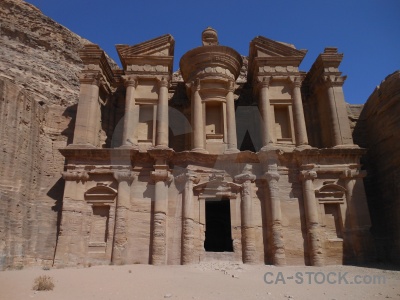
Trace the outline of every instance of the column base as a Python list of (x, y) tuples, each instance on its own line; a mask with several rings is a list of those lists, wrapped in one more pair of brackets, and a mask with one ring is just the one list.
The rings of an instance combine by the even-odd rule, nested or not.
[(302, 144), (304, 145), (297, 145), (295, 149), (296, 151), (300, 151), (310, 149), (314, 148), (313, 147), (307, 144)]
[(79, 144), (71, 144), (67, 145), (66, 149), (67, 148), (72, 149), (79, 149), (86, 148), (90, 149), (94, 149), (98, 148), (96, 147), (91, 144), (87, 143), (88, 144), (81, 144), (77, 143)]
[(334, 149), (359, 149), (360, 147), (358, 145), (354, 144), (341, 144), (343, 145), (338, 145), (331, 147)]
[(260, 151), (265, 151), (263, 152), (272, 151), (279, 150), (280, 148), (276, 145), (271, 143), (271, 144), (266, 145), (261, 148)]
[(128, 144), (123, 144), (125, 145), (121, 145), (121, 146), (117, 148), (124, 149), (131, 149), (138, 150), (139, 148), (139, 146), (135, 144), (130, 145)]
[(239, 150), (235, 148), (230, 148), (232, 149), (226, 149), (224, 153), (224, 154), (239, 153), (240, 151)]
[(210, 153), (208, 151), (202, 148), (195, 148), (190, 151), (193, 152), (206, 154)]

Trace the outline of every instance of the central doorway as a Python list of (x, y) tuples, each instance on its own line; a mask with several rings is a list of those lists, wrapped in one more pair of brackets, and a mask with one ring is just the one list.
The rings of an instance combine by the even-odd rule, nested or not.
[(214, 198), (205, 200), (206, 227), (204, 247), (207, 252), (233, 252), (233, 247), (231, 231), (230, 204), (229, 198)]

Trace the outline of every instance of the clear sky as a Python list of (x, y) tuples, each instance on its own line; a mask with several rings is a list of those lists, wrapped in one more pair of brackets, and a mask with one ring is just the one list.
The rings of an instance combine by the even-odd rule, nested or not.
[(232, 47), (243, 55), (248, 55), (250, 41), (255, 37), (261, 35), (275, 40), (293, 44), (299, 49), (309, 49), (300, 69), (307, 72), (318, 55), (327, 46), (335, 46), (345, 55), (340, 69), (347, 78), (344, 87), (346, 101), (350, 103), (364, 103), (377, 85), (388, 75), (400, 68), (400, 0), (273, 0), (253, 0), (249, 1), (221, 0), (184, 1), (134, 0), (91, 0), (28, 0), (45, 14), (79, 35), (102, 47), (116, 62), (120, 64), (115, 48), (116, 44), (136, 44), (167, 33), (173, 35), (175, 42), (175, 52), (174, 69), (178, 68), (180, 58), (186, 51), (201, 45), (201, 32), (209, 25), (218, 31), (220, 44)]

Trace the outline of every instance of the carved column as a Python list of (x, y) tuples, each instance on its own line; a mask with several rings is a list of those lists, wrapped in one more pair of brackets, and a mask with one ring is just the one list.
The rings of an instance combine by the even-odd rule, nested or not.
[(237, 143), (236, 122), (235, 115), (234, 94), (233, 95), (234, 87), (234, 83), (233, 81), (229, 81), (228, 92), (226, 96), (226, 107), (227, 129), (227, 137), (228, 147), (226, 151), (224, 152), (231, 153), (240, 152), (237, 148)]
[(151, 261), (153, 265), (162, 265), (166, 264), (167, 254), (167, 219), (168, 197), (168, 189), (167, 185), (169, 178), (169, 172), (165, 169), (157, 169), (150, 174), (155, 183), (154, 205), (153, 224), (151, 257)]
[(138, 123), (139, 115), (138, 111), (138, 107), (135, 103), (135, 91), (137, 84), (137, 78), (130, 76), (124, 76), (124, 81), (126, 89), (125, 106), (125, 110), (123, 132), (122, 145), (126, 147), (138, 146), (137, 145), (136, 128)]
[(168, 148), (168, 135), (169, 131), (168, 110), (168, 88), (169, 82), (163, 77), (159, 82), (159, 98), (157, 110), (157, 127), (156, 146), (160, 148)]
[(271, 128), (270, 124), (271, 114), (270, 110), (271, 110), (270, 102), (268, 92), (269, 91), (270, 77), (263, 77), (263, 80), (259, 84), (259, 103), (263, 122), (262, 123), (262, 139), (263, 147), (265, 147), (272, 143), (273, 143), (272, 132), (273, 128)]
[(118, 182), (118, 192), (116, 204), (115, 226), (114, 233), (114, 242), (111, 261), (112, 263), (117, 265), (124, 264), (127, 257), (126, 249), (128, 242), (127, 228), (128, 226), (128, 211), (130, 207), (130, 188), (131, 184), (135, 177), (133, 173), (127, 169), (123, 171), (118, 171), (114, 172), (114, 177)]
[(301, 176), (303, 183), (303, 189), (305, 212), (306, 215), (307, 229), (308, 244), (310, 260), (311, 265), (316, 266), (323, 266), (324, 264), (323, 248), (321, 238), (321, 232), (318, 215), (318, 209), (316, 200), (315, 195), (315, 191), (313, 181), (317, 177), (317, 173), (314, 171), (302, 171)]
[(247, 263), (251, 264), (257, 263), (257, 258), (255, 236), (255, 231), (253, 219), (253, 207), (252, 209), (253, 195), (252, 183), (256, 178), (256, 176), (251, 174), (250, 169), (246, 168), (243, 174), (235, 176), (235, 181), (242, 185), (241, 194), (241, 215), (242, 235), (243, 263)]
[(80, 78), (80, 89), (79, 100), (74, 133), (73, 144), (92, 147), (96, 147), (98, 143), (98, 123), (100, 123), (99, 114), (100, 107), (99, 96), (99, 88), (102, 74), (98, 72), (96, 73), (83, 73)]
[(308, 140), (305, 120), (301, 92), (300, 88), (301, 86), (301, 77), (294, 77), (296, 78), (291, 78), (293, 91), (292, 90), (293, 98), (293, 102), (295, 129), (296, 142), (297, 146), (308, 145)]
[[(352, 252), (352, 259), (357, 262), (364, 262), (364, 253), (363, 248), (362, 241), (359, 235), (363, 233), (363, 229), (358, 222), (358, 218), (359, 218), (362, 219), (361, 213), (362, 214), (360, 205), (357, 207), (353, 198), (353, 191), (357, 180), (361, 180), (362, 178), (366, 176), (366, 172), (356, 170), (348, 169), (343, 172), (342, 177), (345, 181), (344, 185), (346, 190), (346, 197), (347, 211), (346, 216), (342, 216), (342, 218), (346, 218), (344, 223), (349, 224), (344, 229), (348, 239), (350, 239), (351, 246)], [(368, 209), (366, 205), (363, 208), (367, 211)], [(357, 218), (353, 217), (357, 215)], [(363, 223), (362, 221), (359, 223)]]
[(182, 254), (181, 256), (182, 264), (185, 265), (194, 263), (194, 253), (195, 223), (193, 196), (193, 184), (197, 184), (199, 182), (199, 178), (194, 174), (187, 173), (179, 176), (177, 179), (185, 182), (183, 193), (183, 199), (182, 203), (183, 207), (182, 212)]
[(202, 100), (199, 92), (200, 90), (200, 83), (201, 82), (197, 81), (192, 84), (192, 98), (193, 112), (192, 110), (193, 116), (193, 151), (205, 152), (204, 141), (204, 130), (203, 113)]
[(328, 101), (328, 105), (330, 117), (331, 133), (332, 142), (333, 146), (343, 145), (342, 134), (340, 125), (340, 121), (338, 111), (340, 103), (336, 100), (334, 87), (339, 84), (335, 82), (335, 76), (325, 76), (324, 79), (325, 87), (327, 91)]
[(272, 245), (273, 265), (286, 265), (285, 246), (283, 235), (282, 221), (281, 206), (279, 195), (279, 188), (278, 183), (280, 176), (276, 170), (277, 166), (273, 166), (272, 170), (265, 173), (265, 176), (267, 180), (270, 199), (269, 206), (271, 219), (270, 222), (270, 227), (272, 234)]

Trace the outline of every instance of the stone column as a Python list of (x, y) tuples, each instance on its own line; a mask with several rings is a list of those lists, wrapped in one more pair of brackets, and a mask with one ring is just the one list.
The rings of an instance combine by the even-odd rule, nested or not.
[(229, 81), (228, 92), (226, 96), (226, 104), (227, 134), (227, 138), (228, 146), (226, 151), (224, 152), (229, 153), (235, 153), (240, 151), (237, 148), (237, 142), (236, 123), (235, 114), (234, 97), (233, 93), (234, 89), (234, 83), (233, 81)]
[(183, 196), (182, 225), (182, 253), (181, 257), (183, 266), (184, 265), (195, 263), (194, 258), (194, 252), (195, 224), (194, 220), (195, 218), (194, 214), (193, 191), (193, 184), (197, 184), (199, 182), (199, 178), (194, 174), (187, 173), (180, 175), (183, 181), (184, 179), (185, 183), (183, 192)]
[(169, 131), (168, 108), (168, 88), (169, 82), (163, 77), (159, 82), (159, 98), (157, 110), (157, 127), (156, 146), (159, 148), (168, 148), (168, 135)]
[(111, 260), (113, 264), (118, 265), (125, 264), (127, 259), (126, 248), (128, 244), (128, 237), (127, 232), (128, 224), (128, 211), (130, 208), (130, 189), (131, 184), (134, 179), (134, 174), (129, 170), (123, 170), (114, 172), (114, 177), (118, 182), (118, 192), (116, 204), (116, 208), (114, 236), (114, 240), (113, 247), (112, 256)]
[(168, 189), (167, 185), (169, 177), (169, 172), (165, 169), (157, 169), (150, 174), (155, 183), (153, 223), (152, 242), (151, 257), (151, 261), (153, 265), (162, 265), (166, 264), (167, 254), (167, 220), (168, 198)]
[(279, 194), (279, 188), (278, 183), (280, 176), (276, 170), (277, 166), (276, 165), (271, 167), (273, 168), (264, 174), (267, 180), (270, 199), (269, 206), (271, 219), (270, 222), (270, 228), (272, 235), (272, 245), (273, 265), (286, 265), (285, 246), (283, 235), (282, 221), (281, 206)]
[(270, 81), (270, 77), (263, 77), (263, 79), (259, 84), (260, 88), (259, 89), (259, 104), (261, 112), (262, 120), (263, 120), (262, 125), (262, 138), (263, 148), (274, 142), (273, 141), (272, 136), (272, 132), (273, 128), (270, 128), (270, 121), (271, 115), (270, 111), (271, 109), (269, 97), (268, 93)]
[(293, 91), (292, 89), (293, 99), (294, 120), (296, 143), (297, 146), (308, 145), (308, 140), (305, 120), (302, 99), (301, 92), (300, 88), (301, 86), (301, 78), (297, 77), (292, 79), (292, 85)]
[[(366, 172), (353, 169), (348, 169), (343, 172), (342, 177), (344, 180), (344, 186), (346, 190), (346, 199), (347, 209), (346, 216), (341, 216), (345, 221), (346, 225), (344, 229), (344, 233), (350, 241), (352, 253), (351, 254), (351, 258), (356, 262), (364, 262), (365, 258), (364, 249), (362, 243), (362, 237), (359, 235), (365, 235), (364, 231), (368, 231), (369, 226), (365, 226), (361, 210), (363, 208), (367, 214), (368, 213), (368, 209), (367, 205), (362, 206), (361, 204), (357, 206), (353, 198), (353, 193), (356, 182), (366, 176)], [(358, 202), (364, 198), (362, 197), (358, 197)], [(371, 224), (368, 221), (367, 223), (369, 225)]]
[(125, 106), (125, 110), (123, 131), (122, 146), (127, 147), (137, 146), (136, 128), (138, 121), (139, 116), (137, 110), (139, 109), (135, 103), (135, 91), (137, 84), (137, 78), (130, 76), (124, 77), (124, 81), (126, 89)]
[(327, 91), (328, 100), (329, 114), (330, 112), (331, 134), (332, 142), (333, 146), (343, 145), (339, 118), (337, 108), (338, 110), (337, 105), (335, 97), (333, 82), (331, 82), (335, 79), (331, 79), (328, 75), (325, 78), (325, 83)]
[(203, 111), (202, 100), (199, 92), (200, 90), (200, 82), (198, 81), (192, 84), (192, 98), (193, 112), (192, 110), (193, 116), (193, 151), (201, 152), (205, 152), (204, 141), (204, 132)]
[(79, 100), (74, 133), (73, 144), (76, 145), (91, 147), (96, 147), (98, 143), (98, 132), (95, 130), (98, 128), (97, 123), (100, 123), (98, 110), (100, 110), (99, 93), (99, 88), (102, 75), (99, 73), (83, 73), (80, 79), (80, 89)]
[(307, 226), (307, 232), (309, 253), (310, 261), (311, 265), (316, 266), (324, 266), (324, 261), (323, 248), (321, 238), (321, 232), (318, 215), (318, 209), (316, 200), (315, 195), (315, 191), (313, 183), (313, 179), (317, 178), (317, 173), (314, 171), (302, 171), (301, 176), (303, 183), (303, 194)]
[(253, 207), (252, 209), (253, 195), (252, 182), (255, 182), (256, 176), (251, 174), (251, 166), (248, 165), (242, 174), (235, 176), (235, 181), (242, 185), (241, 194), (241, 217), (242, 239), (242, 249), (243, 263), (253, 264), (258, 262), (257, 256), (255, 237), (255, 231), (253, 219)]

